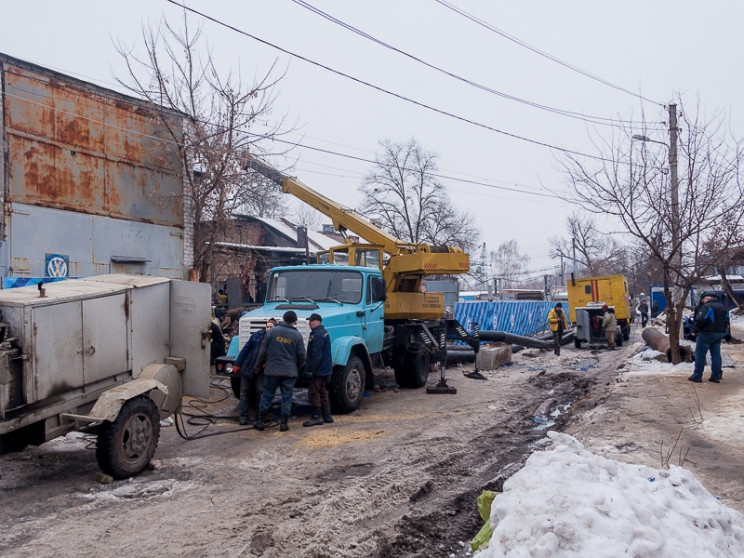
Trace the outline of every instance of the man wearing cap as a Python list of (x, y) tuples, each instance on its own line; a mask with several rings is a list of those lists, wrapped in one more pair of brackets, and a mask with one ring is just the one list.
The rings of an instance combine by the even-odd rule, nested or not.
[(568, 325), (565, 313), (563, 311), (561, 302), (558, 302), (553, 309), (550, 310), (548, 317), (550, 331), (552, 332), (554, 344), (554, 352), (558, 357), (560, 354), (561, 341), (564, 331)]
[(706, 360), (707, 353), (710, 352), (711, 358), (711, 371), (710, 382), (719, 383), (722, 378), (722, 361), (720, 349), (721, 341), (730, 325), (729, 313), (724, 305), (720, 303), (715, 295), (705, 293), (701, 299), (701, 303), (696, 309), (694, 317), (694, 325), (697, 330), (696, 339), (694, 372), (688, 379), (693, 382), (701, 382)]
[(281, 322), (269, 330), (265, 335), (258, 354), (256, 364), (256, 373), (263, 371), (263, 386), (264, 390), (261, 398), (255, 428), (261, 431), (265, 429), (265, 419), (277, 388), (281, 389), (281, 405), (280, 432), (288, 431), (288, 419), (291, 413), (292, 403), (292, 393), (299, 371), (305, 362), (306, 352), (301, 334), (294, 328), (298, 318), (294, 311), (290, 310), (284, 313)]
[(327, 387), (327, 383), (332, 373), (332, 357), (330, 336), (322, 324), (322, 317), (316, 313), (309, 315), (308, 322), (311, 329), (307, 350), (307, 359), (304, 373), (312, 377), (309, 381), (308, 398), (312, 408), (311, 418), (302, 424), (306, 427), (320, 425), (333, 422), (330, 410), (330, 402)]

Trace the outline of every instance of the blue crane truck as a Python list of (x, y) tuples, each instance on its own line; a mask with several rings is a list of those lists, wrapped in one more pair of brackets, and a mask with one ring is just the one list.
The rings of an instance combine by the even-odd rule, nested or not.
[[(252, 333), (263, 328), (270, 317), (280, 320), (285, 311), (292, 310), (298, 315), (297, 327), (307, 344), (310, 331), (307, 319), (310, 314), (319, 313), (331, 338), (334, 367), (329, 386), (332, 404), (336, 412), (347, 413), (357, 409), (367, 388), (373, 386), (373, 370), (388, 367), (394, 368), (396, 382), (403, 388), (418, 388), (426, 385), (432, 361), (439, 360), (441, 365), (446, 361), (446, 339), (453, 336), (477, 347), (477, 342), (454, 319), (426, 320), (385, 320), (385, 309), (387, 301), (385, 281), (379, 268), (324, 264), (278, 267), (271, 270), (264, 305), (244, 314), (239, 323), (239, 335), (234, 338), (228, 356), (217, 359), (216, 367), (217, 373), (230, 376), (233, 361)], [(231, 379), (236, 398), (239, 394), (239, 378), (233, 375)]]

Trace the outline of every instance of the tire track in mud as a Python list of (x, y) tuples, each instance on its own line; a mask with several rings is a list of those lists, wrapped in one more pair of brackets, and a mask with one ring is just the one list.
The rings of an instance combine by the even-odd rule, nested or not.
[[(468, 555), (469, 541), (478, 531), (483, 523), (477, 512), (476, 499), (483, 490), (501, 491), (506, 480), (521, 468), (534, 449), (535, 443), (545, 437), (545, 430), (538, 427), (530, 418), (536, 409), (544, 408), (548, 415), (559, 406), (568, 407), (586, 396), (597, 380), (568, 372), (549, 374), (541, 372), (529, 379), (529, 384), (541, 391), (526, 402), (513, 409), (503, 421), (489, 426), (462, 443), (468, 448), (449, 453), (445, 458), (430, 466), (430, 471), (437, 473), (437, 484), (444, 487), (448, 484), (456, 488), (450, 491), (433, 489), (431, 498), (416, 514), (402, 516), (395, 524), (395, 536), (381, 539), (373, 558), (384, 558), (425, 556), (433, 558), (448, 558)], [(565, 412), (557, 417), (551, 429), (560, 430), (570, 419), (570, 412)]]

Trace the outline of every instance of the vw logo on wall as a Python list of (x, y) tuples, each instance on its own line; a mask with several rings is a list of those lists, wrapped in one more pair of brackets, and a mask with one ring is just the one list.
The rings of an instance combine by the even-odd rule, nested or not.
[(46, 276), (57, 278), (67, 277), (69, 272), (69, 257), (57, 254), (46, 254)]

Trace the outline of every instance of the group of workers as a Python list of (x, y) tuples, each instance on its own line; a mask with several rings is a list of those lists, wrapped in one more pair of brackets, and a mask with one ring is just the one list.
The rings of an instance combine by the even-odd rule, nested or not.
[[(289, 429), (288, 422), (292, 408), (292, 394), (295, 383), (300, 376), (309, 382), (308, 397), (311, 407), (311, 417), (302, 424), (308, 427), (333, 422), (327, 385), (332, 373), (331, 341), (328, 333), (322, 324), (322, 317), (316, 313), (309, 315), (308, 322), (311, 331), (307, 347), (304, 346), (302, 336), (296, 328), (297, 316), (293, 310), (285, 312), (280, 323), (272, 318), (267, 321), (265, 328), (253, 333), (241, 350), (233, 366), (233, 374), (240, 374), (239, 425), (248, 425), (250, 421), (250, 409), (258, 407), (253, 427), (261, 432), (265, 429), (267, 416), (275, 393), (279, 388), (281, 395), (279, 430), (284, 432)], [(262, 382), (263, 392), (259, 400), (258, 393), (258, 382)]]

